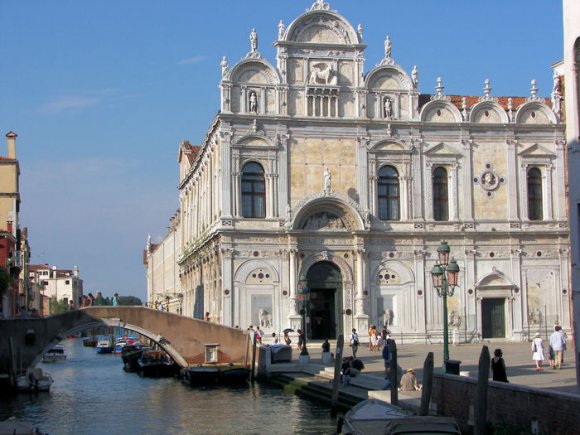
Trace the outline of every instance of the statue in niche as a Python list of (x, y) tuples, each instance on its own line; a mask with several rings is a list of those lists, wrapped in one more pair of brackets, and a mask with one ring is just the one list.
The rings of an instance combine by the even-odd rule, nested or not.
[(390, 98), (389, 97), (385, 97), (384, 104), (384, 115), (385, 119), (391, 119), (392, 117), (392, 102)]
[(253, 113), (257, 113), (258, 109), (258, 102), (256, 93), (253, 91), (252, 91), (249, 96), (249, 104), (250, 112)]
[(336, 85), (337, 81), (336, 75), (331, 67), (323, 63), (320, 63), (312, 66), (314, 69), (310, 72), (309, 79), (309, 84), (315, 84)]
[(393, 323), (394, 317), (394, 313), (392, 309), (393, 308), (387, 307), (389, 308), (384, 309), (383, 319), (383, 323), (387, 328), (388, 329)]
[(554, 72), (553, 81), (553, 86), (552, 93), (556, 93), (560, 94), (561, 92), (561, 81), (560, 77), (557, 72)]
[(461, 317), (457, 311), (453, 310), (452, 310), (449, 316), (449, 320), (448, 325), (454, 328), (459, 328), (461, 324)]
[(282, 19), (279, 21), (278, 28), (278, 39), (281, 40), (282, 40), (285, 32), (285, 26)]
[(258, 48), (258, 36), (256, 31), (255, 28), (253, 28), (250, 34), (251, 50), (251, 52), (256, 52)]
[(323, 176), (323, 190), (325, 195), (327, 195), (331, 193), (331, 174), (328, 168), (329, 167), (326, 167)]
[(530, 309), (528, 317), (528, 321), (530, 325), (540, 325), (542, 320), (542, 314), (539, 308), (534, 308), (536, 309)]

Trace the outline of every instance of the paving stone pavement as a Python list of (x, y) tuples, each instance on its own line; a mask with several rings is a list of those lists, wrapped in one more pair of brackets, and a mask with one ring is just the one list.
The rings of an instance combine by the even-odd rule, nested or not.
[[(462, 374), (477, 378), (478, 374), (478, 364), (483, 345), (487, 346), (492, 357), (494, 349), (501, 347), (507, 369), (509, 383), (574, 394), (580, 394), (577, 384), (574, 358), (574, 354), (571, 350), (565, 351), (564, 364), (560, 370), (550, 369), (548, 361), (544, 361), (544, 370), (539, 372), (535, 371), (535, 365), (532, 359), (531, 343), (494, 342), (490, 343), (450, 345), (450, 359), (461, 361), (460, 369)], [(418, 381), (422, 382), (424, 360), (429, 352), (433, 352), (435, 370), (441, 369), (443, 360), (443, 344), (409, 344), (397, 342), (398, 358), (398, 364), (404, 370), (411, 367), (416, 370)], [(380, 352), (373, 352), (369, 350), (366, 344), (361, 344), (357, 356), (361, 358), (366, 366), (363, 373), (383, 377), (384, 365)], [(321, 341), (308, 341), (308, 349), (313, 363), (321, 363)], [(344, 350), (344, 355), (349, 356), (353, 354), (348, 344)], [(293, 349), (293, 359), (297, 360), (299, 354), (298, 350)], [(331, 341), (331, 353), (336, 351), (336, 343)], [(572, 344), (568, 339), (568, 348)]]

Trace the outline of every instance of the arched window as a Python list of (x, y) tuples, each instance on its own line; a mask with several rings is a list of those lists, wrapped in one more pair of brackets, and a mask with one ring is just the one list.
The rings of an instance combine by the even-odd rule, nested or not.
[(449, 221), (448, 191), (448, 177), (446, 169), (442, 167), (437, 167), (433, 172), (432, 184), (433, 186), (433, 216), (435, 221)]
[(378, 211), (379, 219), (384, 220), (400, 220), (400, 203), (399, 178), (397, 170), (391, 166), (385, 166), (380, 169), (378, 176)]
[(529, 220), (543, 220), (543, 207), (542, 184), (542, 175), (540, 169), (536, 168), (532, 168), (528, 171), (527, 178), (528, 209), (528, 216)]
[(251, 162), (244, 165), (242, 171), (241, 191), (242, 197), (242, 216), (248, 218), (261, 218), (265, 217), (265, 186), (264, 171), (261, 165), (255, 162)]

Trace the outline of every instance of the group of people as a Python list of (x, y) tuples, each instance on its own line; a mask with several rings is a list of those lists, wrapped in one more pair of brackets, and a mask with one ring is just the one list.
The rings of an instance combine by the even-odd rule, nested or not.
[[(83, 295), (80, 304), (80, 308), (88, 307), (93, 306), (99, 306), (108, 305), (107, 302), (100, 292), (96, 292), (96, 298), (90, 291), (87, 295)], [(111, 298), (110, 302), (112, 306), (119, 306), (118, 302), (119, 296), (116, 292), (112, 298)], [(73, 300), (69, 301), (71, 309), (74, 309), (74, 305)]]
[(351, 377), (354, 377), (361, 373), (365, 366), (361, 359), (355, 358), (357, 357), (348, 356), (343, 358), (341, 367), (342, 377), (342, 381), (343, 385), (347, 385), (350, 383)]
[[(560, 369), (564, 361), (564, 352), (566, 348), (566, 334), (558, 323), (554, 325), (554, 330), (549, 338), (548, 349), (548, 355), (550, 368), (555, 369)], [(537, 332), (532, 342), (532, 359), (535, 363), (536, 367), (536, 371), (543, 371), (543, 361), (545, 360), (544, 351), (544, 343), (539, 332)]]
[(368, 346), (370, 351), (377, 351), (381, 350), (386, 342), (389, 332), (387, 329), (386, 324), (379, 334), (375, 325), (371, 325), (368, 331), (369, 342)]

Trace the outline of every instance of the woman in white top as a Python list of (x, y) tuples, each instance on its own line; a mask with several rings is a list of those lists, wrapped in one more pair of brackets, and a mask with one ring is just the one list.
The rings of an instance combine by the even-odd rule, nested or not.
[(536, 366), (536, 371), (543, 371), (542, 365), (543, 359), (544, 361), (543, 341), (540, 337), (539, 331), (535, 336), (535, 337), (532, 343), (532, 358), (535, 362)]

